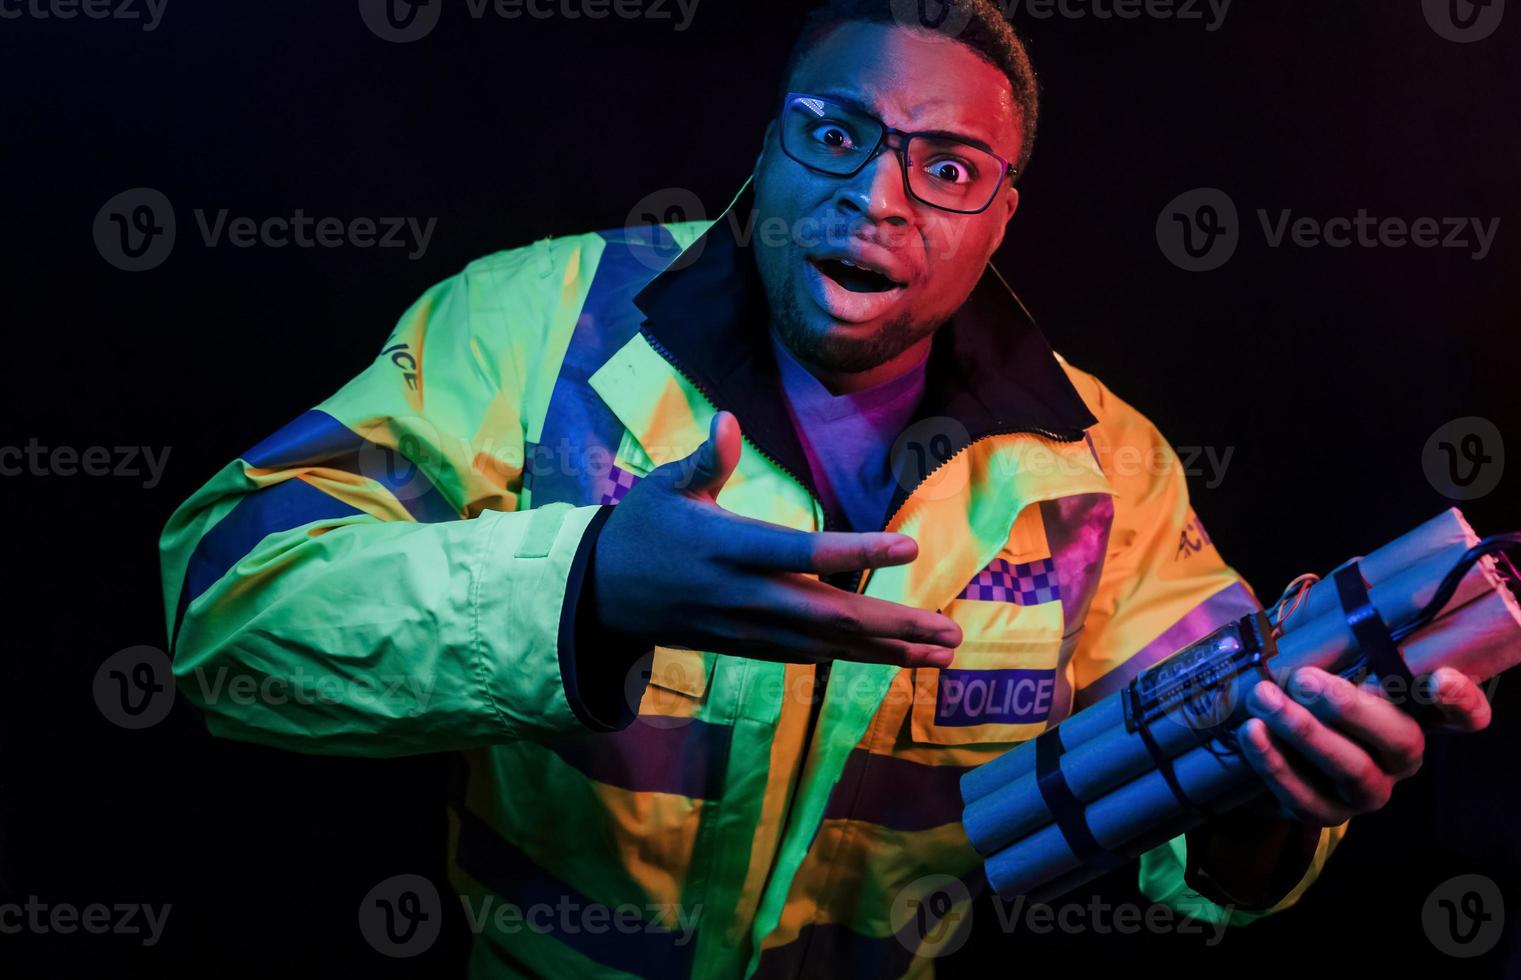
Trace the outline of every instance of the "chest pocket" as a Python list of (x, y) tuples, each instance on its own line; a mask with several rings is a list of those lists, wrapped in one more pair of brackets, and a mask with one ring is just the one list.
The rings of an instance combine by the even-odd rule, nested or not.
[(657, 646), (648, 665), (648, 681), (639, 704), (639, 722), (657, 727), (677, 727), (702, 714), (712, 678), (716, 656), (711, 653)]
[(1041, 733), (1054, 713), (1060, 717), (1058, 701), (1070, 688), (1060, 678), (1064, 625), (1062, 602), (1054, 564), (1048, 556), (1007, 549), (977, 574), (943, 611), (962, 626), (964, 638), (950, 666), (938, 670), (916, 670), (911, 730), (915, 742), (948, 745), (1019, 742)]

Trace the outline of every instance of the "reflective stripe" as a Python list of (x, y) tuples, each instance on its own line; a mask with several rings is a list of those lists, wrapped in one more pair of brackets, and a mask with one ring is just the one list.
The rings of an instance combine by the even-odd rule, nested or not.
[[(1047, 717), (1048, 724), (1057, 724), (1068, 716), (1074, 695), (1068, 666), (1077, 646), (1103, 570), (1114, 519), (1114, 498), (1108, 494), (1081, 494), (1042, 502), (1040, 506), (1043, 525), (1060, 584), (1064, 627), (1064, 636), (1058, 658), (1051, 712)], [(1092, 450), (1091, 433), (1087, 439)]]
[[(312, 410), (303, 414), (251, 449), (241, 457), (252, 467), (258, 469), (291, 469), (303, 467), (320, 467), (338, 470), (375, 481), (388, 490), (416, 521), (427, 523), (458, 519), (462, 517), (415, 462), (393, 447), (371, 442), (324, 411)], [(361, 452), (374, 455), (361, 461)]]
[[(960, 821), (962, 808), (958, 788), (960, 779), (968, 767), (928, 765), (897, 757), (871, 753), (856, 747), (847, 759), (842, 775), (824, 813), (824, 819), (847, 819), (864, 821), (891, 829), (909, 831), (927, 829)], [(852, 786), (852, 792), (841, 791)]]
[(625, 427), (589, 385), (588, 378), (637, 332), (644, 316), (631, 300), (661, 265), (677, 256), (680, 250), (670, 232), (662, 226), (653, 226), (647, 236), (622, 230), (599, 232), (606, 242), (553, 388), (538, 442), (526, 446), (524, 484), (531, 508), (562, 501), (580, 505), (616, 502), (608, 477)]
[(679, 794), (694, 799), (716, 799), (721, 796), (732, 729), (726, 725), (712, 724), (694, 719), (662, 718), (675, 726), (637, 721), (620, 731), (552, 740), (547, 747), (589, 779), (630, 791)]
[(184, 583), (181, 589), (171, 641), (172, 646), (189, 605), (220, 579), (269, 535), (289, 530), (321, 520), (345, 518), (361, 514), (355, 508), (324, 493), (300, 479), (290, 479), (246, 495), (223, 519), (201, 537), (188, 561)]
[(1201, 602), (1160, 635), (1127, 660), (1084, 689), (1084, 696), (1091, 702), (1103, 698), (1122, 687), (1141, 671), (1234, 620), (1258, 611), (1261, 607), (1242, 583), (1235, 582)]
[[(481, 817), (465, 809), (456, 809), (460, 822), (456, 858), (459, 869), (520, 910), (532, 907), (571, 908), (584, 919), (588, 910), (600, 910), (595, 917), (602, 922), (613, 923), (627, 906), (616, 908), (598, 902), (551, 874), (489, 826)], [(555, 930), (553, 938), (598, 963), (642, 977), (689, 977), (696, 944), (694, 934), (683, 939), (682, 932), (648, 926), (637, 931), (572, 929)]]
[(840, 924), (829, 923), (804, 927), (794, 942), (764, 950), (751, 980), (769, 980), (773, 978), (828, 977), (844, 980), (874, 980), (901, 976), (909, 969), (914, 955), (895, 937), (869, 937)]

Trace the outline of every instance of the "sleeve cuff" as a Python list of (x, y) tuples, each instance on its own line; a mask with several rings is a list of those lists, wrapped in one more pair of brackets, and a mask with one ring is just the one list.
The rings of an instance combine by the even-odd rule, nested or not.
[(605, 627), (598, 620), (593, 577), (596, 545), (601, 532), (615, 505), (601, 505), (588, 523), (570, 565), (561, 612), (558, 646), (559, 667), (565, 695), (574, 716), (590, 730), (604, 732), (621, 730), (634, 722), (648, 677), (648, 669), (638, 671), (639, 663), (653, 653), (653, 645)]
[(1288, 820), (1272, 819), (1239, 809), (1186, 834), (1186, 858), (1185, 881), (1190, 888), (1217, 904), (1251, 912), (1266, 912), (1284, 901), (1315, 866), (1323, 831)]
[(1347, 829), (1347, 823), (1336, 827), (1322, 829), (1311, 861), (1291, 890), (1274, 904), (1265, 908), (1247, 908), (1223, 895), (1213, 898), (1196, 889), (1189, 879), (1196, 879), (1189, 856), (1188, 835), (1182, 835), (1142, 855), (1139, 878), (1140, 890), (1149, 900), (1172, 908), (1200, 921), (1240, 927), (1293, 906), (1316, 880)]

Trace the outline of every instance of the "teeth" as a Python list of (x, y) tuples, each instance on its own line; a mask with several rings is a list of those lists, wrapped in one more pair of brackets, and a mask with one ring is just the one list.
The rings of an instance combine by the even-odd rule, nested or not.
[(841, 263), (852, 268), (859, 268), (861, 267), (847, 259), (840, 259)]

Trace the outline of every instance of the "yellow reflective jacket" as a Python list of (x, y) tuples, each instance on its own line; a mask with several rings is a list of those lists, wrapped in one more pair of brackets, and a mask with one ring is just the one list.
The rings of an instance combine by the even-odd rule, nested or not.
[[(174, 514), (162, 536), (162, 574), (179, 688), (203, 708), (213, 734), (306, 752), (376, 756), (460, 750), (466, 774), (450, 812), (453, 884), (475, 911), (508, 902), (521, 915), (474, 915), (473, 976), (931, 976), (935, 948), (904, 921), (903, 901), (927, 875), (961, 879), (969, 899), (987, 887), (959, 820), (959, 775), (1043, 731), (1152, 663), (1259, 605), (1192, 514), (1179, 458), (1147, 420), (1094, 379), (1055, 356), (992, 269), (933, 344), (922, 410), (897, 458), (907, 476), (883, 523), (918, 540), (918, 560), (835, 583), (879, 598), (944, 612), (961, 623), (966, 639), (945, 671), (837, 662), (818, 686), (814, 668), (660, 647), (629, 682), (598, 676), (595, 645), (576, 642), (576, 606), (591, 541), (616, 500), (655, 466), (694, 451), (718, 408), (734, 410), (747, 437), (741, 459), (718, 502), (734, 513), (807, 531), (844, 525), (814, 495), (755, 314), (764, 304), (743, 240), (746, 190), (721, 219), (557, 238), (486, 257), (426, 293), (402, 318), (370, 367), (326, 401), (228, 464)], [(1143, 891), (1192, 915), (1243, 923), (1262, 913), (1216, 907), (1184, 883), (1186, 841), (1181, 837), (1141, 861)], [(235, 679), (318, 696), (229, 697)], [(1290, 904), (1317, 873), (1340, 831), (1327, 831), (1309, 873), (1278, 907)]]

